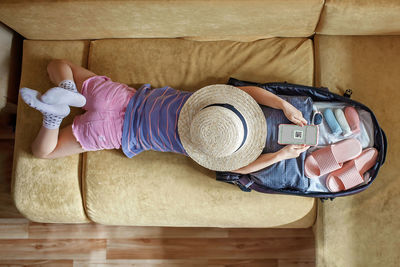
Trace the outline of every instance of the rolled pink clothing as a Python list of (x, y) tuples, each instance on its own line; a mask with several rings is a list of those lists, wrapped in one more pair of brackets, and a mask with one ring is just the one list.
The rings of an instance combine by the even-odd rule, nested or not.
[(125, 112), (130, 99), (135, 94), (136, 90), (124, 84), (114, 82), (109, 78), (105, 76), (93, 76), (84, 81), (81, 92), (86, 98), (86, 105), (82, 108), (87, 111), (83, 114), (75, 117), (72, 126), (72, 130), (75, 137), (84, 150), (90, 151), (106, 149), (118, 149), (121, 147), (122, 135), (122, 131)]
[(358, 113), (354, 107), (346, 107), (344, 112), (345, 116), (346, 119), (350, 128), (353, 133), (358, 133), (360, 130), (360, 121)]

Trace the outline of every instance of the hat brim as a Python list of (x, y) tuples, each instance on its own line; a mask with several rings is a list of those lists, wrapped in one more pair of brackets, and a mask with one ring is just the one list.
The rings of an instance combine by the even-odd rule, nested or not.
[[(246, 166), (257, 159), (264, 149), (267, 135), (267, 126), (265, 117), (258, 103), (248, 94), (242, 90), (233, 86), (220, 84), (203, 87), (191, 95), (183, 106), (178, 119), (178, 131), (181, 142), (185, 150), (190, 157), (200, 165), (212, 170), (219, 171), (231, 171), (239, 169)], [(190, 124), (194, 116), (203, 108), (214, 103), (226, 103), (235, 107), (242, 115), (245, 119), (248, 130), (246, 141), (238, 150), (229, 156), (221, 157), (213, 157), (204, 153), (195, 147), (197, 146), (191, 142), (190, 135)]]

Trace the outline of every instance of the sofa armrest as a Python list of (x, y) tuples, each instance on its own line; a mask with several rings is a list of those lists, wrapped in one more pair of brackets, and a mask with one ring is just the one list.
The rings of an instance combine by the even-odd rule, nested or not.
[[(16, 207), (24, 216), (33, 221), (40, 222), (79, 223), (89, 222), (84, 211), (81, 190), (81, 160), (79, 154), (59, 159), (42, 159), (34, 158), (30, 150), (31, 145), (42, 124), (42, 114), (26, 105), (20, 98), (19, 100), (17, 115), (17, 124), (15, 138), (14, 163), (13, 169), (12, 194)], [(67, 58), (79, 65), (86, 66), (89, 45), (88, 41), (73, 41), (67, 42), (47, 41), (24, 41), (21, 81), (21, 87), (29, 87), (43, 92), (53, 86), (47, 76), (46, 68), (48, 63), (55, 58)], [(73, 116), (70, 116), (64, 120), (63, 125), (70, 124)], [(78, 113), (75, 109), (72, 115)]]

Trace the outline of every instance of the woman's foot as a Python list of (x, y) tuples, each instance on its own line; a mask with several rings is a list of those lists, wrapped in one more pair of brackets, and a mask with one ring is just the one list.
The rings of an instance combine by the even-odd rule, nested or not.
[(46, 93), (41, 96), (41, 100), (46, 103), (54, 105), (57, 104), (65, 104), (70, 106), (79, 107), (83, 107), (86, 103), (86, 99), (83, 95), (79, 93), (74, 82), (70, 80), (65, 80), (60, 82), (59, 86), (49, 89)]
[(38, 91), (27, 88), (21, 88), (20, 93), (22, 98), (30, 107), (34, 108), (39, 111), (43, 114), (43, 126), (49, 129), (55, 129), (59, 127), (63, 118), (64, 118), (70, 113), (70, 109), (68, 105), (64, 104), (52, 105), (45, 103), (41, 101), (40, 94)]

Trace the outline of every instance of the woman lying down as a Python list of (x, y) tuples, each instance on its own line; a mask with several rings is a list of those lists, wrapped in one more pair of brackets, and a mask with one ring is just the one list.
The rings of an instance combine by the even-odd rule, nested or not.
[[(57, 158), (88, 151), (107, 149), (122, 149), (123, 153), (130, 158), (146, 150), (180, 153), (190, 157), (200, 165), (215, 171), (229, 171), (244, 174), (257, 171), (282, 160), (297, 157), (310, 147), (301, 145), (288, 145), (274, 153), (261, 154), (265, 146), (267, 130), (265, 117), (259, 104), (282, 110), (290, 121), (301, 126), (307, 124), (301, 112), (285, 100), (261, 88), (253, 86), (237, 87), (226, 85), (211, 85), (200, 89), (194, 93), (177, 90), (167, 86), (162, 88), (151, 89), (149, 84), (145, 84), (138, 90), (114, 81), (107, 77), (98, 75), (66, 60), (52, 60), (47, 68), (50, 79), (57, 87), (52, 88), (42, 95), (38, 91), (27, 88), (20, 89), (22, 99), (30, 106), (43, 113), (43, 124), (31, 147), (33, 155), (40, 158)], [(86, 112), (75, 117), (72, 123), (59, 131), (60, 123), (70, 112), (70, 106), (83, 108)]]

